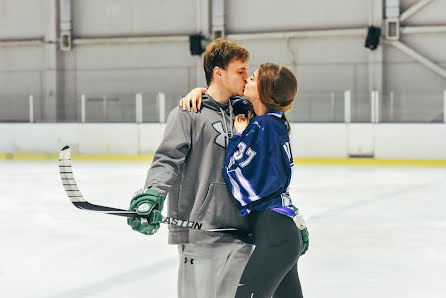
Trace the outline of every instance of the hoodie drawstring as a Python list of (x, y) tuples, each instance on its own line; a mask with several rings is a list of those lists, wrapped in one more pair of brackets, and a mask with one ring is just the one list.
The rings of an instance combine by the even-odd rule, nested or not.
[[(229, 101), (229, 105), (230, 115), (230, 119), (232, 120), (234, 119), (233, 110), (232, 104), (230, 98)], [(231, 123), (231, 138), (234, 134), (233, 129), (233, 125)]]
[[(232, 137), (233, 135), (233, 126), (231, 123), (231, 133), (229, 136), (229, 132), (225, 117), (225, 113), (220, 106), (219, 108), (223, 118), (223, 124), (225, 132), (227, 137), (225, 137), (225, 147), (229, 146), (228, 145), (228, 139)], [(233, 110), (232, 105), (230, 99), (229, 101), (230, 119), (233, 119)]]
[(221, 107), (219, 107), (221, 113), (223, 118), (223, 124), (226, 136), (225, 137), (225, 146), (227, 149), (229, 135), (228, 134), (228, 130), (225, 118), (225, 114)]

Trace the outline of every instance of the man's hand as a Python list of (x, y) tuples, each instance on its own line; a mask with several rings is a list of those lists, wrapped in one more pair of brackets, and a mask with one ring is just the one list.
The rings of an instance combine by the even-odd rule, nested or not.
[(187, 94), (187, 95), (180, 100), (179, 106), (183, 108), (184, 112), (186, 110), (191, 111), (191, 108), (196, 112), (201, 109), (202, 99), (202, 94), (208, 91), (207, 90), (206, 88), (196, 88), (192, 90)]
[(144, 189), (136, 192), (132, 200), (131, 201), (129, 210), (134, 211), (139, 215), (143, 217), (132, 218), (128, 218), (127, 222), (132, 228), (134, 230), (146, 235), (152, 235), (156, 233), (159, 229), (162, 216), (161, 212), (163, 207), (163, 197), (158, 191), (151, 189)]

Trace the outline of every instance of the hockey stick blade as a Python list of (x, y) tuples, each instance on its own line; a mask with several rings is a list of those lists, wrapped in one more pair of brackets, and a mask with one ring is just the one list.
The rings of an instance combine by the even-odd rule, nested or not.
[[(60, 151), (59, 158), (59, 170), (63, 186), (67, 195), (74, 206), (80, 209), (130, 218), (142, 217), (134, 211), (121, 209), (99, 205), (92, 204), (86, 200), (81, 193), (75, 180), (72, 168), (71, 161), (70, 146), (66, 146)], [(215, 232), (233, 235), (244, 240), (246, 242), (253, 243), (253, 238), (252, 234), (235, 228), (219, 228), (208, 226), (203, 223), (163, 216), (162, 219), (162, 223), (197, 230), (202, 230), (208, 232)]]

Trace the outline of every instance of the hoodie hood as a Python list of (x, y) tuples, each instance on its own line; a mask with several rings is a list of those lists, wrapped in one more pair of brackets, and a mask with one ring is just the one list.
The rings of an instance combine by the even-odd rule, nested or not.
[(213, 110), (218, 111), (222, 110), (227, 114), (229, 115), (230, 113), (230, 108), (229, 99), (227, 104), (220, 103), (214, 100), (209, 94), (205, 93), (203, 94), (202, 95), (202, 106)]

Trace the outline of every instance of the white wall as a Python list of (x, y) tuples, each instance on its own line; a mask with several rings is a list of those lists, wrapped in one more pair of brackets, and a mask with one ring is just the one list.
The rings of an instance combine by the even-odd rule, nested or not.
[[(446, 160), (446, 124), (295, 124), (291, 124), (291, 136), (292, 148), (294, 157), (346, 158), (350, 155), (371, 155), (381, 159), (423, 159)], [(64, 145), (70, 145), (74, 154), (102, 154), (133, 155), (154, 153), (161, 140), (165, 125), (161, 124), (0, 124), (0, 153), (41, 153), (56, 154)]]
[[(413, 111), (399, 116), (403, 122), (414, 121), (417, 113), (425, 111), (420, 121), (425, 122), (438, 116), (436, 108), (442, 100), (441, 94), (446, 87), (445, 80), (405, 54), (389, 45), (381, 43), (378, 51), (373, 52), (363, 47), (367, 29), (373, 22), (376, 7), (380, 7), (382, 0), (316, 0), (310, 1), (270, 0), (227, 0), (225, 13), (226, 31), (228, 36), (247, 33), (276, 32), (345, 28), (363, 28), (364, 34), (357, 36), (316, 37), (306, 38), (271, 38), (237, 41), (251, 50), (250, 73), (260, 64), (269, 60), (289, 66), (297, 74), (301, 98), (310, 101), (308, 93), (353, 90), (353, 104), (367, 102), (367, 98), (358, 94), (368, 94), (370, 90), (375, 88), (371, 81), (382, 82), (383, 95), (394, 92), (396, 109)], [(55, 120), (49, 114), (55, 110), (54, 100), (47, 100), (55, 86), (58, 90), (57, 110), (65, 121), (75, 122), (80, 120), (79, 99), (81, 95), (96, 96), (115, 94), (125, 94), (166, 92), (166, 98), (175, 101), (192, 87), (205, 85), (200, 57), (190, 56), (188, 40), (179, 40), (175, 42), (74, 45), (70, 52), (58, 52), (58, 85), (51, 83), (52, 55), (45, 44), (30, 46), (14, 46), (0, 47), (0, 108), (10, 107), (1, 101), (12, 101), (12, 95), (27, 97), (31, 92), (43, 112), (35, 120), (45, 122)], [(73, 38), (185, 35), (201, 33), (210, 22), (204, 7), (211, 0), (94, 0), (72, 0)], [(0, 41), (12, 39), (43, 39), (51, 29), (51, 15), (49, 11), (54, 0), (1, 0), (0, 5)], [(446, 69), (445, 33), (429, 34), (402, 34), (401, 41), (442, 67)], [(405, 25), (445, 25), (446, 0), (435, 0), (407, 21)], [(414, 4), (418, 0), (401, 0), (401, 12)], [(320, 102), (329, 102), (331, 97), (320, 95)], [(382, 71), (380, 75), (373, 75), (375, 66)], [(382, 55), (374, 55), (382, 49)], [(15, 115), (11, 109), (8, 114)]]

